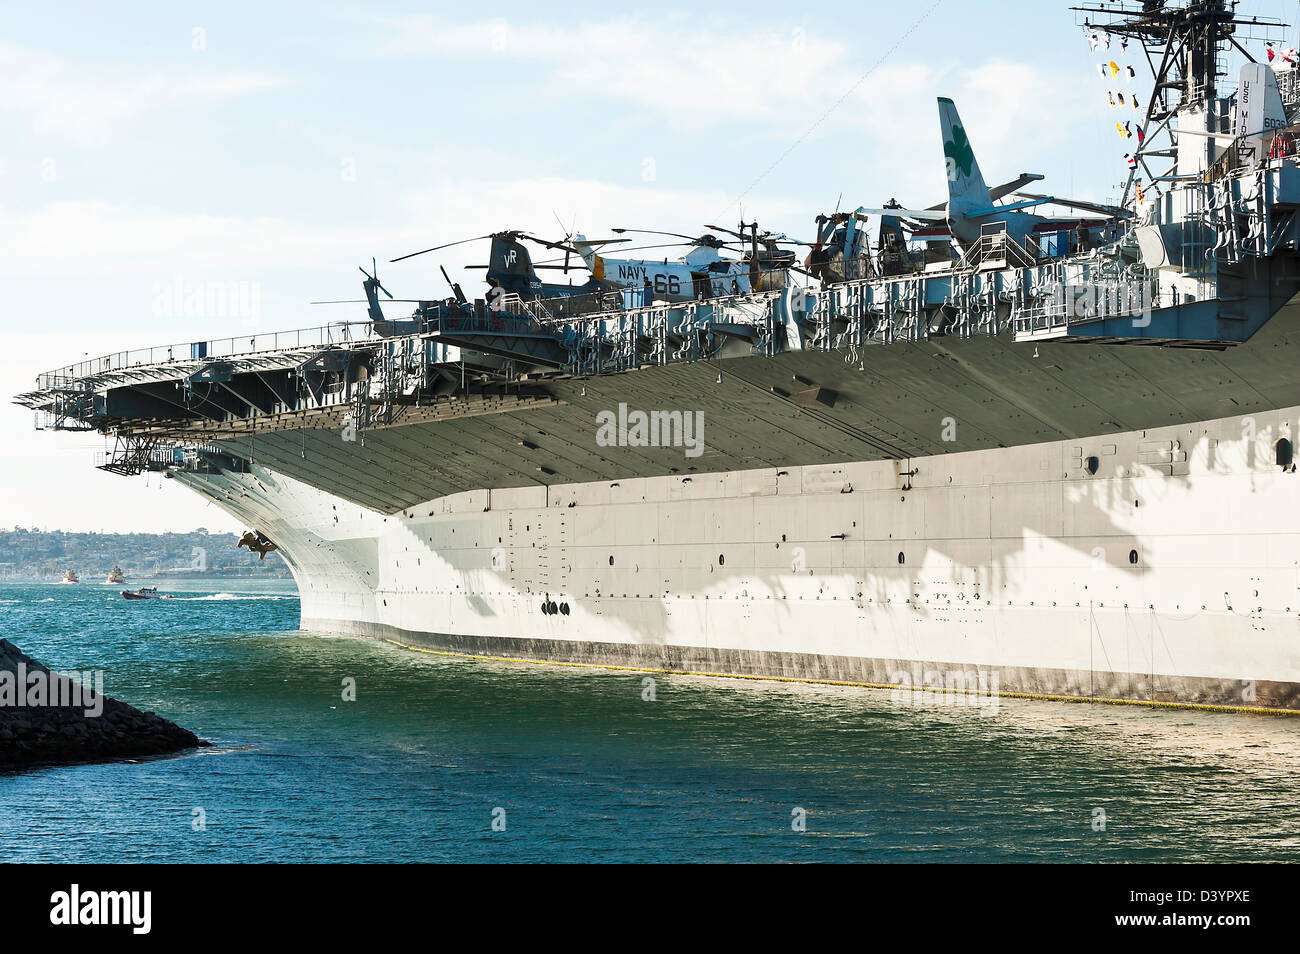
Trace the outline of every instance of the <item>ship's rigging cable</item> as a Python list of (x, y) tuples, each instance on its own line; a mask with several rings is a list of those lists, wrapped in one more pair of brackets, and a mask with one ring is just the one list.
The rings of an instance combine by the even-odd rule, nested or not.
[(799, 136), (729, 204), (718, 212), (710, 221), (716, 221), (728, 214), (730, 210), (740, 202), (828, 118), (851, 95), (882, 65), (888, 60), (922, 23), (926, 21), (943, 0), (935, 0), (889, 49), (864, 73)]

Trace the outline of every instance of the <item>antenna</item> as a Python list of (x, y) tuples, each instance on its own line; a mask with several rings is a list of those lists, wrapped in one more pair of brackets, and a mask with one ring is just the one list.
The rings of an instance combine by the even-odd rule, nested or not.
[[(1122, 4), (1072, 7), (1074, 12), (1086, 14), (1083, 25), (1139, 42), (1154, 78), (1134, 155), (1147, 178), (1154, 182), (1178, 174), (1179, 137), (1171, 122), (1184, 106), (1201, 110), (1209, 133), (1216, 133), (1213, 109), (1218, 96), (1219, 54), (1229, 42), (1251, 60), (1255, 59), (1234, 36), (1241, 27), (1281, 28), (1288, 25), (1272, 17), (1237, 17), (1235, 0), (1189, 0), (1184, 4), (1176, 5), (1144, 1), (1139, 8)], [(1171, 166), (1162, 176), (1151, 170), (1146, 159), (1157, 155), (1173, 160)], [(1130, 169), (1119, 206), (1126, 206), (1139, 168)], [(1171, 109), (1165, 94), (1172, 92), (1180, 99)], [(1207, 169), (1213, 139), (1205, 139)], [(1093, 14), (1105, 18), (1103, 22), (1093, 22)]]
[(444, 278), (451, 288), (456, 299), (459, 304), (465, 304), (467, 299), (458, 283), (453, 282), (449, 277), (444, 267), (440, 263), (439, 268)]

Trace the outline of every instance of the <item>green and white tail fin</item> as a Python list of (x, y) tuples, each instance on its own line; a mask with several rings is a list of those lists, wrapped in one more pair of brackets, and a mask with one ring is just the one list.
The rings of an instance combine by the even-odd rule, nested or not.
[(954, 103), (951, 99), (939, 97), (938, 102), (949, 193), (949, 213), (962, 208), (990, 208), (993, 203), (977, 162), (971, 145)]

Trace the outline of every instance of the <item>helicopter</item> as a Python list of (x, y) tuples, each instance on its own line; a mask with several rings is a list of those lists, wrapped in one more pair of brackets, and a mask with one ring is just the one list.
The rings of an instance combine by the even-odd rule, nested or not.
[(652, 259), (615, 258), (602, 255), (599, 251), (607, 242), (589, 240), (581, 234), (574, 235), (572, 243), (594, 277), (628, 289), (646, 289), (646, 298), (676, 302), (748, 292), (750, 288), (749, 269), (742, 261), (722, 257), (718, 251), (735, 247), (709, 233), (694, 237), (680, 233), (652, 230), (616, 228), (611, 230), (617, 234), (636, 233), (677, 238), (683, 241), (625, 250), (629, 252), (688, 246), (691, 250), (674, 258)]
[[(368, 272), (360, 265), (359, 269), (365, 277), (363, 281), (364, 299), (314, 301), (309, 304), (354, 304), (363, 303), (367, 305), (367, 315), (375, 332), (384, 337), (399, 336), (418, 333), (424, 330), (430, 322), (443, 317), (466, 317), (472, 314), (472, 309), (459, 284), (451, 281), (445, 270), (440, 267), (444, 278), (451, 287), (453, 295), (445, 300), (397, 299), (383, 285), (378, 278), (377, 265), (372, 257), (372, 269)], [(384, 315), (381, 304), (380, 292), (392, 302), (414, 303), (416, 307), (408, 318), (393, 320)]]
[[(674, 302), (741, 294), (784, 287), (784, 269), (798, 269), (795, 253), (779, 248), (782, 243), (806, 244), (769, 231), (758, 232), (756, 223), (742, 224), (739, 231), (706, 224), (710, 231), (698, 236), (657, 230), (615, 228), (610, 231), (620, 235), (635, 233), (676, 238), (682, 241), (624, 250), (628, 252), (662, 248), (690, 247), (690, 251), (673, 259), (637, 259), (608, 257), (597, 252), (609, 240), (591, 241), (578, 233), (571, 242), (580, 252), (586, 265), (596, 277), (629, 289), (645, 289), (646, 298)], [(720, 255), (721, 249), (742, 252), (741, 258), (727, 258)], [(729, 241), (711, 233), (720, 232), (733, 237)]]
[(809, 250), (803, 265), (812, 276), (828, 284), (874, 276), (869, 239), (865, 226), (870, 218), (859, 209), (852, 212), (838, 212), (838, 202), (836, 211), (829, 215), (820, 214), (816, 217), (817, 239)]
[(542, 281), (537, 274), (537, 269), (562, 269), (567, 273), (569, 267), (546, 263), (533, 264), (530, 253), (521, 240), (564, 251), (568, 254), (578, 254), (578, 249), (564, 242), (557, 242), (541, 238), (519, 230), (509, 230), (452, 242), (393, 258), (391, 264), (431, 252), (482, 240), (490, 240), (488, 264), (465, 267), (486, 270), (485, 278), (489, 286), (488, 300), (493, 303), (505, 295), (517, 295), (521, 300), (545, 299), (594, 294), (612, 289), (616, 286), (593, 275), (582, 285), (550, 283)]
[(776, 233), (766, 230), (760, 233), (756, 221), (747, 224), (741, 220), (738, 232), (715, 225), (705, 227), (730, 234), (748, 245), (742, 261), (748, 266), (750, 273), (750, 283), (754, 291), (769, 291), (785, 288), (790, 270), (812, 277), (810, 273), (796, 263), (797, 257), (796, 252), (779, 247), (784, 244), (810, 247), (815, 244), (791, 238), (783, 233)]

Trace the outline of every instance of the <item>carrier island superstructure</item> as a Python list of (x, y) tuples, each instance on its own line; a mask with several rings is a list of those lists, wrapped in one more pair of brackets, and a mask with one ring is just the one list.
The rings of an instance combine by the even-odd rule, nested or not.
[[(114, 354), (46, 374), (18, 401), (36, 410), (41, 427), (100, 430), (117, 441), (102, 467), (126, 474), (161, 469), (243, 521), (263, 547), (277, 547), (299, 584), (303, 630), (377, 637), (414, 648), (497, 657), (889, 686), (951, 672), (988, 674), (1002, 693), (1249, 708), (1300, 709), (1300, 484), (1291, 449), (1300, 420), (1300, 161), (1293, 144), (1300, 94), (1294, 73), (1247, 68), (1233, 91), (1220, 66), (1239, 23), (1223, 0), (1107, 5), (1088, 25), (1147, 48), (1157, 69), (1125, 206), (1134, 213), (1099, 231), (1016, 231), (1011, 215), (986, 217), (956, 255), (928, 255), (883, 248), (827, 282), (774, 274), (748, 291), (684, 300), (500, 298), (453, 309), (420, 306), (411, 318)], [(949, 224), (957, 234), (961, 182), (981, 174), (952, 110)]]

